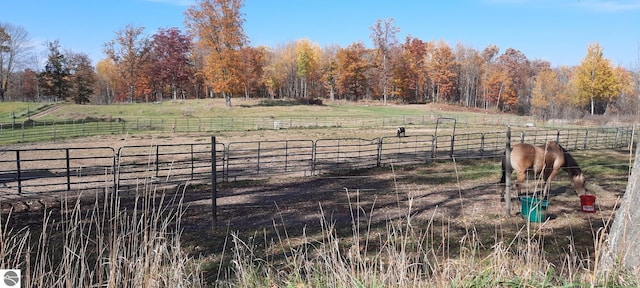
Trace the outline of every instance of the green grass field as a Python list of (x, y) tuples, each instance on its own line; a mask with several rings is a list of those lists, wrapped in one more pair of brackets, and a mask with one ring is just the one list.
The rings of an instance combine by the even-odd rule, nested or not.
[[(451, 112), (432, 108), (428, 105), (382, 105), (377, 102), (366, 103), (340, 102), (326, 102), (322, 105), (303, 105), (287, 100), (267, 100), (233, 99), (233, 107), (225, 107), (223, 99), (198, 99), (196, 100), (186, 100), (168, 101), (157, 103), (142, 103), (99, 105), (82, 105), (67, 103), (56, 104), (55, 109), (38, 118), (44, 120), (80, 119), (89, 117), (100, 118), (121, 118), (129, 120), (143, 117), (173, 119), (177, 117), (205, 118), (216, 117), (224, 118), (261, 117), (278, 117), (282, 118), (295, 117), (354, 117), (370, 117), (432, 115), (440, 117), (468, 118), (479, 117), (485, 113), (471, 112)], [(26, 110), (31, 105), (31, 110), (35, 108), (33, 103), (26, 103), (12, 102), (2, 106), (0, 111), (3, 115)], [(529, 118), (523, 117), (510, 116), (514, 118)], [(22, 116), (21, 112), (15, 114)]]

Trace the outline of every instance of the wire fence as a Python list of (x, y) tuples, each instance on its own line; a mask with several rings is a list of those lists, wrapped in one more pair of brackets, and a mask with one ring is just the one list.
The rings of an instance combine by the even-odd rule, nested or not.
[[(20, 197), (30, 194), (109, 188), (118, 191), (131, 191), (150, 183), (157, 183), (161, 185), (211, 185), (212, 183), (262, 179), (280, 176), (315, 176), (338, 170), (383, 167), (394, 165), (427, 164), (433, 161), (469, 158), (495, 158), (504, 155), (506, 132), (487, 132), (483, 133), (464, 133), (448, 135), (412, 135), (404, 137), (387, 137), (368, 139), (351, 138), (306, 140), (260, 141), (217, 143), (214, 136), (210, 143), (192, 143), (139, 146), (125, 146), (116, 150), (110, 147), (83, 148), (13, 149), (0, 150), (0, 192), (3, 197)], [(569, 150), (613, 149), (627, 147), (637, 140), (632, 127), (614, 128), (547, 130), (512, 129), (511, 143), (524, 142), (541, 145), (549, 140), (555, 140)]]
[[(324, 128), (336, 127), (341, 128), (367, 128), (371, 127), (382, 128), (411, 125), (433, 127), (442, 119), (439, 115), (430, 114), (428, 115), (415, 115), (383, 116), (379, 117), (361, 116), (292, 117), (286, 118), (262, 117), (249, 117), (231, 118), (221, 117), (199, 118), (183, 117), (174, 119), (162, 118), (135, 118), (131, 119), (113, 118), (102, 119), (98, 118), (91, 118), (79, 120), (28, 120), (21, 122), (13, 122), (0, 124), (0, 144), (9, 144), (59, 140), (70, 138), (100, 135), (111, 135), (156, 132), (164, 133), (168, 132), (181, 133), (213, 133), (227, 131), (241, 131)], [(536, 121), (530, 118), (511, 116), (460, 115), (456, 117), (457, 125), (462, 128), (471, 128), (481, 126), (502, 126), (525, 127), (535, 126), (542, 129), (573, 129), (579, 127), (566, 120), (560, 120)], [(452, 123), (442, 123), (446, 126)]]

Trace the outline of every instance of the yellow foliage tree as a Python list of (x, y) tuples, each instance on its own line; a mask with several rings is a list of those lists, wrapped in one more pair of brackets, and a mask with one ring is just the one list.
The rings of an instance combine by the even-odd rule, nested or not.
[(105, 104), (110, 104), (116, 100), (115, 95), (116, 95), (117, 87), (122, 86), (121, 82), (122, 82), (118, 74), (118, 69), (115, 63), (111, 59), (107, 58), (101, 60), (96, 64), (97, 84), (96, 83), (97, 91), (97, 101), (93, 101), (93, 102)]
[(574, 79), (575, 94), (572, 101), (577, 105), (581, 106), (590, 105), (590, 113), (594, 115), (597, 103), (604, 103), (607, 105), (618, 97), (621, 91), (621, 84), (609, 60), (603, 57), (603, 51), (598, 43), (589, 44), (586, 56), (582, 59), (581, 63), (576, 69), (576, 73)]
[(540, 116), (544, 119), (550, 114), (555, 107), (557, 100), (563, 89), (561, 84), (558, 80), (558, 73), (550, 68), (546, 68), (539, 72), (535, 79), (532, 95), (531, 103), (534, 116), (535, 115)]
[(319, 60), (321, 53), (321, 49), (319, 45), (314, 43), (307, 39), (302, 39), (295, 42), (294, 46), (296, 57), (297, 70), (296, 75), (300, 81), (298, 86), (297, 84), (296, 95), (303, 97), (308, 97), (308, 80), (317, 74)]

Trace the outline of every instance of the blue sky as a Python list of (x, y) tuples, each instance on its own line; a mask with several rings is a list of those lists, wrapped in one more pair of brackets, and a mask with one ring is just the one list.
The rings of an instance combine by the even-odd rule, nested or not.
[[(371, 48), (370, 27), (379, 19), (393, 18), (395, 26), (401, 29), (397, 36), (401, 43), (408, 34), (426, 41), (443, 40), (453, 47), (458, 43), (479, 50), (491, 44), (498, 45), (501, 53), (508, 48), (520, 49), (530, 60), (539, 59), (550, 61), (553, 66), (578, 65), (585, 55), (588, 44), (598, 42), (604, 50), (604, 56), (619, 65), (636, 71), (640, 55), (640, 0), (496, 0), (450, 1), (403, 0), (395, 1), (367, 0), (287, 0), (244, 0), (245, 30), (252, 46), (263, 45), (271, 47), (299, 39), (306, 38), (322, 46), (336, 44), (344, 47), (359, 40)], [(44, 51), (46, 41), (59, 40), (61, 48), (88, 54), (94, 62), (106, 57), (102, 52), (103, 44), (115, 38), (115, 32), (122, 29), (128, 24), (145, 28), (146, 34), (152, 35), (160, 28), (178, 27), (184, 29), (184, 12), (196, 0), (68, 0), (60, 1), (38, 0), (16, 0), (3, 2), (0, 22), (25, 27), (37, 51)], [(46, 58), (46, 52), (40, 52), (39, 58)]]

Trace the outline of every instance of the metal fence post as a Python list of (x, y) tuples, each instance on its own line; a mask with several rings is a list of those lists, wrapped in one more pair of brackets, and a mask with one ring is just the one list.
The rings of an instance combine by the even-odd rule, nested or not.
[(66, 165), (66, 173), (67, 187), (67, 191), (69, 191), (71, 190), (70, 183), (70, 161), (69, 148), (67, 148), (65, 149)]
[(156, 145), (155, 158), (155, 177), (159, 177), (159, 146), (161, 145)]
[(118, 190), (119, 189), (117, 179), (119, 178), (117, 172), (117, 160), (118, 154), (116, 154), (116, 152), (114, 148), (110, 148), (112, 149), (113, 157), (112, 165), (113, 179), (114, 192), (115, 194)]
[(190, 150), (191, 154), (190, 152), (191, 160), (190, 158), (191, 166), (191, 178), (193, 181), (194, 177), (194, 172), (195, 168), (194, 167), (195, 163), (194, 151), (194, 144), (190, 144)]
[(212, 223), (214, 229), (217, 225), (217, 166), (216, 143), (216, 137), (212, 135), (211, 140), (211, 191), (212, 213)]
[(311, 164), (311, 174), (312, 176), (315, 175), (316, 158), (317, 140), (316, 140), (312, 142), (312, 147)]
[(377, 152), (376, 167), (381, 167), (382, 151), (382, 146), (383, 138), (379, 138), (377, 139), (378, 143), (377, 148)]
[(510, 147), (511, 131), (510, 126), (507, 126), (506, 138), (505, 145), (505, 158), (504, 162), (505, 172), (504, 170), (505, 176), (505, 184), (504, 182), (505, 188), (505, 193), (504, 197), (505, 201), (505, 210), (507, 216), (510, 216), (511, 208), (511, 172), (512, 172), (510, 163), (510, 159), (511, 145)]
[(22, 194), (22, 183), (20, 159), (20, 150), (15, 150), (16, 154), (16, 167), (17, 171), (16, 172), (17, 176), (18, 188), (18, 193), (21, 194)]
[(584, 139), (583, 149), (587, 149), (588, 143), (588, 135), (589, 130), (587, 130), (589, 129), (585, 130), (585, 134)]

